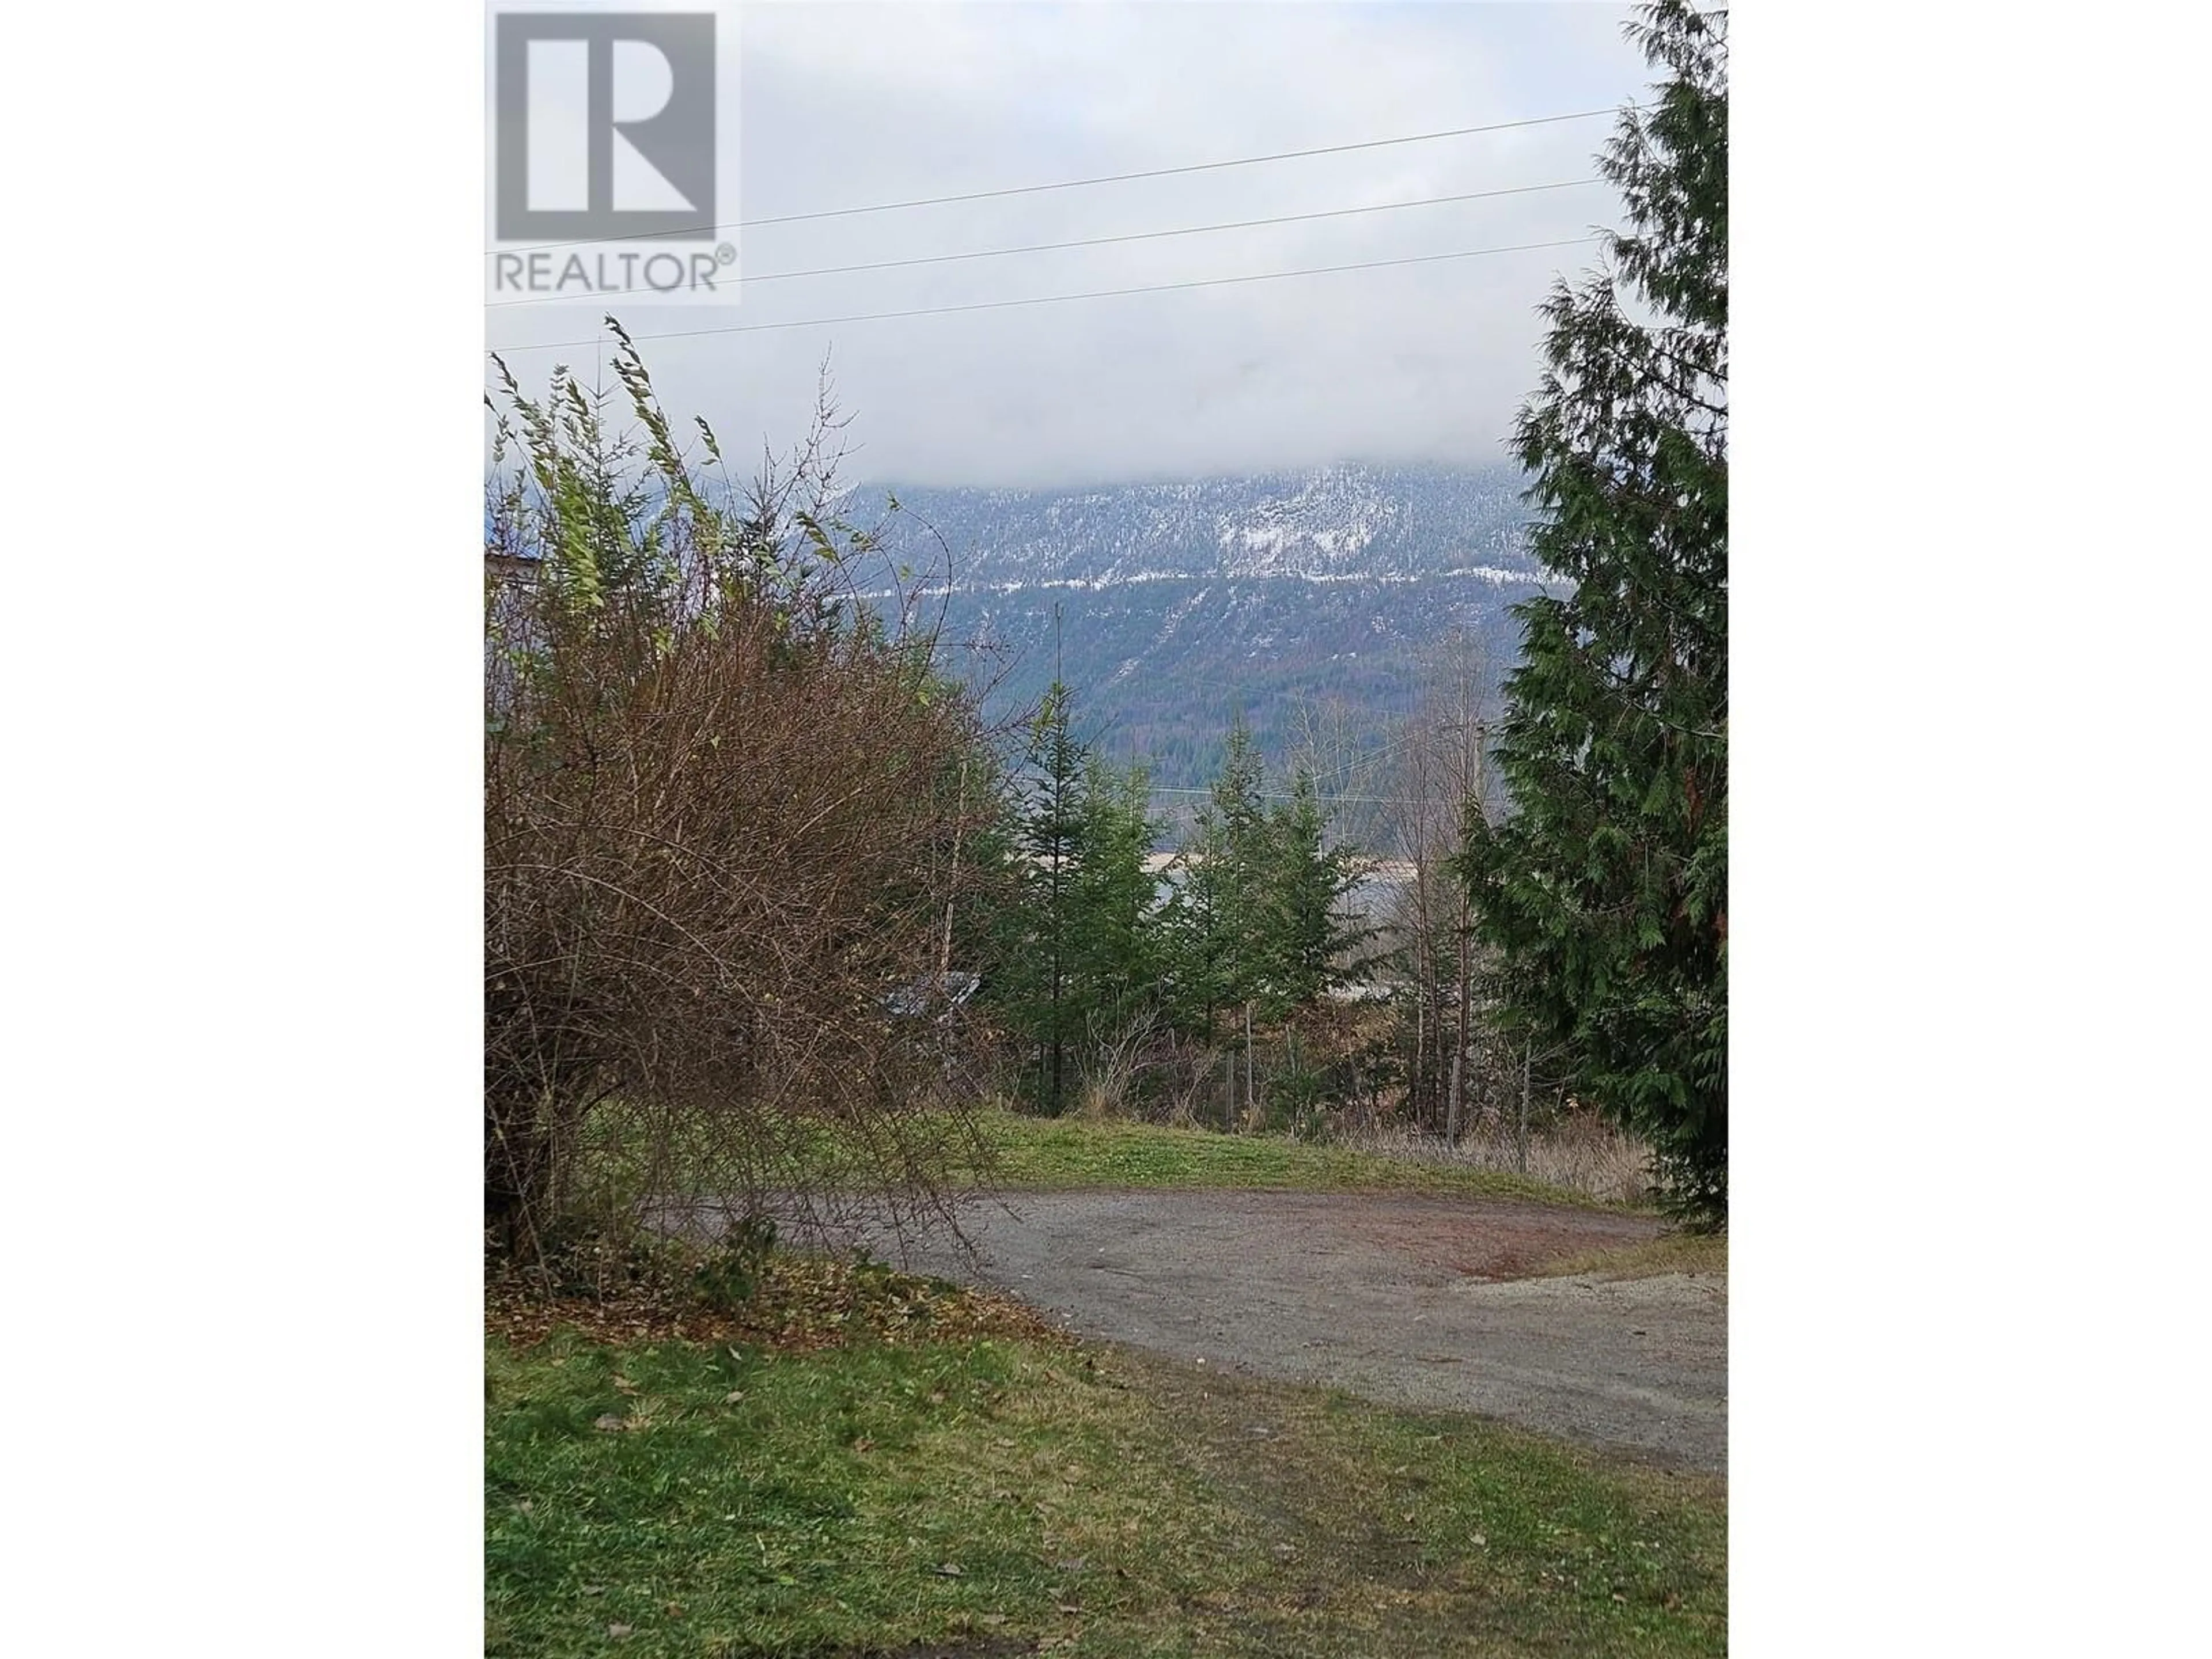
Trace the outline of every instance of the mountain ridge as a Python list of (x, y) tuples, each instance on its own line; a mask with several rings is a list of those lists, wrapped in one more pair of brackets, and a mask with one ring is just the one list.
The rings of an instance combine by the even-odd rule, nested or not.
[(1235, 477), (1053, 490), (861, 484), (840, 504), (896, 501), (884, 530), (886, 568), (881, 583), (862, 583), (874, 604), (890, 605), (896, 590), (942, 611), (941, 638), (991, 669), (986, 712), (1003, 719), (1036, 704), (1057, 672), (1074, 693), (1081, 721), (1111, 757), (1144, 763), (1164, 793), (1182, 793), (1210, 781), (1225, 732), (1240, 717), (1251, 727), (1273, 776), (1285, 776), (1320, 707), (1378, 734), (1419, 700), (1428, 654), (1455, 634), (1478, 641), (1492, 689), (1518, 653), (1512, 604), (1556, 584), (1528, 555), (1522, 475), (1512, 469), (1346, 465)]

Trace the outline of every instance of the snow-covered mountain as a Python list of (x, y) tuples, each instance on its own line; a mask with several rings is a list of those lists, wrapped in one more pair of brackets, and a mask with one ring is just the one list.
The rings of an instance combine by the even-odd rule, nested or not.
[(1223, 733), (1239, 710), (1277, 766), (1292, 752), (1302, 721), (1326, 703), (1379, 720), (1411, 707), (1425, 650), (1456, 629), (1486, 642), (1494, 678), (1510, 664), (1519, 634), (1506, 609), (1544, 582), (1525, 550), (1522, 477), (1515, 471), (1340, 466), (1300, 472), (1064, 491), (861, 486), (845, 498), (848, 513), (864, 520), (888, 496), (902, 509), (885, 524), (891, 556), (933, 614), (942, 609), (945, 639), (980, 647), (970, 665), (995, 684), (989, 702), (1002, 714), (1034, 702), (1053, 678), (1055, 647), (1086, 726), (1109, 755), (1144, 758), (1161, 787), (1193, 788), (1212, 776)]
[(927, 489), (860, 489), (854, 497), (894, 495), (906, 513), (944, 536), (952, 558), (954, 581), (963, 590), (1051, 582), (1100, 586), (1174, 577), (1280, 577), (1316, 580), (1436, 576), (1458, 572), (1498, 580), (1519, 579), (1530, 569), (1521, 548), (1520, 478), (1509, 471), (1457, 471), (1346, 465), (1310, 471), (1182, 483), (1134, 484), (1076, 492)]

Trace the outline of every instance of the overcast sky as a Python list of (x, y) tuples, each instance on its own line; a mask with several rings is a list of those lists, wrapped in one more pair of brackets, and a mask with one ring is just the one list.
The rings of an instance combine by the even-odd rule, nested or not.
[[(1537, 305), (1553, 276), (1588, 264), (1586, 250), (1568, 248), (1200, 290), (645, 343), (647, 363), (675, 414), (704, 413), (731, 448), (786, 447), (801, 431), (826, 352), (856, 450), (848, 475), (915, 483), (1041, 485), (1193, 477), (1346, 460), (1492, 463), (1536, 372)], [(1650, 72), (1620, 33), (1626, 8), (1565, 0), (1419, 3), (749, 4), (742, 9), (742, 216), (750, 219), (1329, 145), (1620, 105), (1641, 97)], [(1616, 198), (1604, 185), (1347, 218), (900, 270), (763, 282), (773, 272), (1100, 236), (1589, 178), (1608, 118), (1187, 175), (744, 231), (740, 247), (747, 283), (733, 311), (616, 305), (634, 335), (1135, 286), (1571, 238), (1616, 220)], [(491, 313), (487, 331), (495, 349), (591, 334), (601, 307), (538, 304)], [(574, 348), (509, 357), (526, 381), (593, 354)]]

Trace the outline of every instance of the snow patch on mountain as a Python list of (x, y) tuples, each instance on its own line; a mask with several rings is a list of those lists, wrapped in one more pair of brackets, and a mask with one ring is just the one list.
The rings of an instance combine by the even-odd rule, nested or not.
[(945, 541), (922, 537), (918, 551), (940, 564), (949, 550), (951, 586), (971, 592), (1063, 584), (1091, 591), (1135, 582), (1198, 578), (1387, 579), (1495, 569), (1521, 580), (1534, 574), (1524, 548), (1520, 476), (1504, 468), (1479, 471), (1344, 465), (1292, 473), (1059, 492), (901, 488), (889, 492)]

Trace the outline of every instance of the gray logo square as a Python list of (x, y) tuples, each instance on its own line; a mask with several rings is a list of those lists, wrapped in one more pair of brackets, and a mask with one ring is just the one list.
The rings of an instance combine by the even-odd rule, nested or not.
[[(499, 240), (661, 239), (707, 240), (713, 238), (716, 202), (715, 16), (711, 13), (500, 13), (495, 21), (495, 232)], [(564, 43), (583, 71), (583, 105), (562, 114), (576, 129), (553, 135), (532, 132), (532, 46), (538, 43)], [(532, 205), (532, 144), (557, 138), (568, 156), (581, 152), (583, 201), (555, 207)], [(658, 109), (626, 114), (616, 108), (617, 47), (644, 48), (665, 64), (669, 91)], [(647, 179), (657, 205), (624, 205), (623, 177)], [(542, 102), (535, 110), (541, 123), (548, 118)]]

